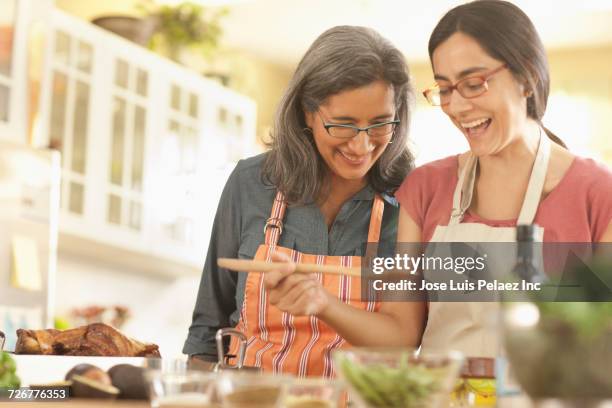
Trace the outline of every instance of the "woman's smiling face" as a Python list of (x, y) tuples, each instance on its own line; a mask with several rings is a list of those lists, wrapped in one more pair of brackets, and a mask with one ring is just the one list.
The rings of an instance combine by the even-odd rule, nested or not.
[[(461, 96), (457, 90), (453, 90), (448, 104), (441, 107), (466, 138), (472, 151), (476, 156), (493, 155), (501, 151), (523, 134), (528, 120), (526, 107), (527, 99), (524, 86), (518, 82), (508, 69), (502, 69), (487, 80), (488, 90), (481, 95), (468, 99)], [(434, 76), (439, 86), (454, 85), (460, 80), (474, 76), (485, 76), (490, 72), (503, 65), (505, 61), (500, 61), (487, 54), (473, 37), (457, 31), (436, 48), (432, 57)]]
[(368, 85), (354, 89), (344, 91), (329, 97), (319, 108), (317, 112), (306, 112), (306, 122), (308, 126), (312, 130), (314, 141), (321, 156), (332, 173), (344, 180), (359, 181), (364, 181), (368, 172), (381, 155), (392, 138), (392, 133), (385, 136), (371, 137), (363, 131), (349, 139), (342, 139), (331, 136), (325, 128), (323, 124), (348, 124), (363, 128), (372, 125), (393, 120), (396, 114), (393, 89), (386, 81), (378, 80)]

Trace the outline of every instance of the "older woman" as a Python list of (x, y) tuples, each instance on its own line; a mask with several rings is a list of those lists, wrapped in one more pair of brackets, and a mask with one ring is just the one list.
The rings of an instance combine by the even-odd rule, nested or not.
[[(300, 62), (277, 111), (269, 152), (240, 162), (229, 178), (219, 204), (191, 326), (183, 352), (209, 361), (217, 359), (214, 341), (215, 332), (222, 327), (236, 327), (247, 336), (246, 364), (261, 367), (265, 370), (303, 375), (333, 375), (330, 352), (349, 343), (376, 342), (376, 338), (405, 333), (397, 344), (417, 344), (423, 319), (410, 316), (396, 304), (383, 305), (361, 300), (360, 280), (355, 278), (294, 274), (282, 280), (283, 274), (237, 274), (216, 266), (217, 257), (253, 258), (263, 260), (284, 255), (296, 262), (305, 262), (357, 265), (366, 242), (380, 241), (392, 249), (395, 241), (398, 210), (391, 197), (413, 165), (413, 158), (406, 146), (412, 91), (406, 64), (401, 53), (372, 29), (344, 26), (330, 29), (315, 40)], [(319, 313), (333, 303), (347, 320), (331, 315), (324, 318)], [(265, 287), (282, 289), (286, 296), (267, 291)], [(384, 316), (383, 320), (371, 319), (375, 314)]]

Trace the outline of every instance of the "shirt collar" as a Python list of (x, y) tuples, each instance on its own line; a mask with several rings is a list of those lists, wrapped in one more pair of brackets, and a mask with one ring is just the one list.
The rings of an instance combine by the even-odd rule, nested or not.
[[(373, 201), (375, 196), (375, 191), (369, 184), (355, 194), (351, 199), (353, 201)], [(392, 205), (397, 206), (397, 202), (395, 198), (385, 193), (380, 193), (383, 200)], [(276, 187), (272, 185), (265, 185), (265, 189), (276, 189)]]
[[(374, 189), (368, 184), (361, 190), (353, 196), (352, 201), (373, 201), (376, 193)], [(379, 193), (384, 201), (393, 206), (398, 206), (397, 200), (392, 196), (386, 193)]]
[(362, 189), (355, 194), (352, 198), (353, 201), (370, 201), (374, 199), (375, 193), (374, 189), (368, 184)]

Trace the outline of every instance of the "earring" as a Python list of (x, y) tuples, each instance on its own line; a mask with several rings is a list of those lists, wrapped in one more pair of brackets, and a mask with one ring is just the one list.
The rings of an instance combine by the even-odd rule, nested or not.
[(311, 128), (309, 127), (305, 127), (301, 130), (305, 133), (310, 133), (312, 135), (313, 133)]

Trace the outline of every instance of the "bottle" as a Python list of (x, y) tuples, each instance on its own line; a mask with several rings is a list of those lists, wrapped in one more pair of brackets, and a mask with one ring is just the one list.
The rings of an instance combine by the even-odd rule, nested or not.
[[(507, 357), (507, 348), (510, 343), (517, 344), (517, 340), (511, 340), (516, 331), (514, 325), (518, 320), (522, 320), (525, 309), (532, 310), (535, 306), (525, 306), (522, 302), (516, 303), (511, 302), (502, 309), (502, 316), (500, 321), (504, 322), (501, 329), (506, 342), (496, 362), (497, 395), (500, 397), (524, 394), (522, 388), (517, 381)], [(529, 284), (540, 284), (549, 280), (542, 270), (543, 265), (537, 262), (537, 258), (534, 254), (535, 249), (541, 250), (541, 243), (539, 239), (537, 225), (531, 224), (527, 225), (518, 225), (516, 229), (516, 239), (517, 243), (516, 262), (511, 273)]]
[(528, 225), (518, 225), (516, 231), (517, 248), (516, 263), (513, 269), (513, 273), (527, 282), (532, 283), (542, 283), (546, 281), (547, 277), (542, 271), (536, 262), (536, 258), (533, 253), (535, 244), (537, 240), (536, 238), (537, 230), (536, 225), (530, 224)]

